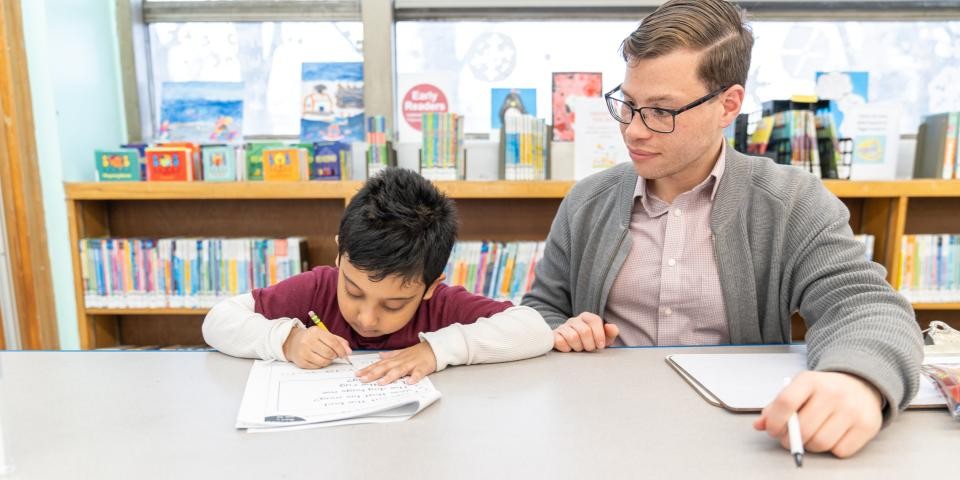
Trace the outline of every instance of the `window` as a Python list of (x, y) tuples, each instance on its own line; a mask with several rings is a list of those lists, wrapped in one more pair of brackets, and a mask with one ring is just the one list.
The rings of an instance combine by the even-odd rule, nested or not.
[(301, 64), (305, 62), (362, 62), (362, 24), (357, 22), (183, 22), (179, 23), (153, 23), (149, 25), (150, 84), (153, 125), (158, 126), (163, 82), (244, 82), (243, 136), (275, 136), (298, 137), (300, 128), (300, 90)]
[[(960, 82), (960, 22), (907, 21), (903, 22), (835, 21), (815, 22), (754, 21), (752, 25), (756, 39), (743, 113), (759, 113), (764, 101), (814, 92), (817, 71), (865, 71), (869, 73), (869, 101), (893, 101), (902, 106), (901, 133), (915, 133), (924, 114), (960, 109), (960, 91), (949, 87)], [(406, 21), (397, 23), (397, 64), (399, 89), (405, 88), (404, 77), (432, 76), (449, 78), (453, 110), (466, 115), (466, 132), (483, 133), (490, 132), (491, 88), (536, 88), (538, 117), (550, 118), (551, 72), (574, 71), (602, 72), (604, 92), (621, 83), (625, 65), (618, 51), (620, 43), (638, 25), (637, 21), (520, 21), (514, 22), (444, 21), (440, 22)], [(398, 103), (405, 92), (397, 91)]]

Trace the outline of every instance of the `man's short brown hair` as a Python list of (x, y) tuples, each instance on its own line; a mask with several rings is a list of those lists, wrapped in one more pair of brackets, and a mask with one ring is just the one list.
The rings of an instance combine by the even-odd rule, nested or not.
[(752, 32), (746, 23), (744, 11), (739, 7), (724, 0), (669, 0), (644, 19), (638, 28), (621, 43), (621, 51), (626, 62), (655, 58), (683, 49), (704, 52), (697, 73), (698, 77), (711, 90), (736, 84), (745, 85), (749, 71), (753, 37)]

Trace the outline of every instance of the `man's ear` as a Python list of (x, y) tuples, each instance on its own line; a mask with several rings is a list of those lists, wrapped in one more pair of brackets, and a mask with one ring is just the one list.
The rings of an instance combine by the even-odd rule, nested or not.
[(720, 118), (720, 127), (725, 128), (735, 121), (741, 110), (745, 96), (745, 91), (743, 86), (739, 85), (734, 85), (721, 94), (720, 100), (723, 112)]
[(429, 300), (434, 293), (438, 285), (443, 282), (446, 278), (445, 274), (441, 273), (441, 274), (426, 290), (424, 295), (423, 300)]

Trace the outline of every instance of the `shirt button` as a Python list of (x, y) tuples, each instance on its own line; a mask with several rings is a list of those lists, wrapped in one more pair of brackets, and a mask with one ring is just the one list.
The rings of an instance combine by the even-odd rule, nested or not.
[(674, 209), (674, 215), (678, 217), (681, 216), (682, 213), (680, 209), (676, 209), (675, 211)]
[(665, 309), (664, 307), (664, 314), (666, 315), (670, 315), (672, 314), (672, 310), (670, 307), (666, 307)]
[(669, 259), (668, 261), (668, 265), (672, 267), (676, 265), (676, 260), (674, 259)]

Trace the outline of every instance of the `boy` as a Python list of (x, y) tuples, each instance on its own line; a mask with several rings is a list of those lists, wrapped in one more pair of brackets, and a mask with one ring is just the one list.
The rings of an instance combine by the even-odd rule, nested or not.
[[(408, 375), (410, 384), (449, 365), (511, 361), (542, 355), (553, 347), (553, 332), (536, 310), (471, 294), (462, 288), (443, 285), (443, 271), (456, 238), (458, 220), (453, 202), (440, 193), (431, 183), (413, 171), (391, 168), (368, 180), (346, 208), (339, 228), (337, 267), (320, 266), (269, 287), (221, 301), (207, 314), (202, 327), (205, 342), (224, 353), (241, 357), (290, 361), (302, 368), (322, 368), (337, 358), (346, 358), (354, 349), (393, 350), (381, 354), (382, 360), (356, 372), (362, 381), (386, 384)], [(316, 328), (308, 312), (315, 311), (326, 328)]]

